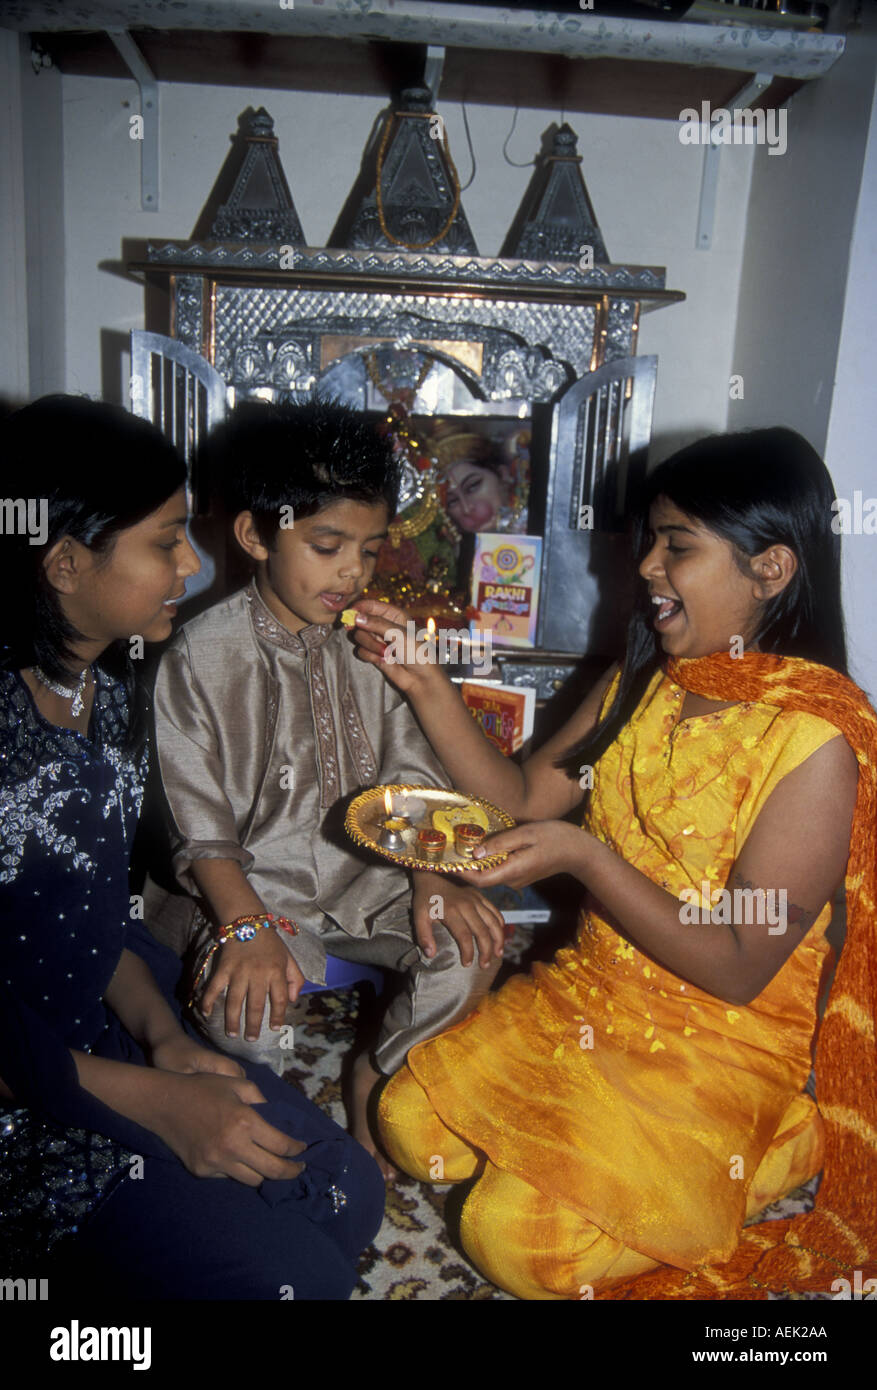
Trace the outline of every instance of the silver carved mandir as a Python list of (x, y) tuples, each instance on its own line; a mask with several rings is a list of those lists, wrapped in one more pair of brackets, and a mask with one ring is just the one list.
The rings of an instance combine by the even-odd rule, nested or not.
[[(480, 372), (468, 373), (474, 397), (487, 401), (521, 399), (544, 403), (600, 364), (635, 355), (640, 306), (657, 307), (681, 297), (664, 290), (664, 272), (653, 268), (608, 266), (584, 272), (573, 266), (417, 254), (305, 249), (295, 253), (291, 270), (278, 273), (279, 249), (246, 246), (227, 249), (176, 243), (148, 247), (148, 270), (172, 271), (173, 337), (209, 359), (238, 397), (258, 393), (282, 399), (287, 392), (310, 394), (321, 374), (321, 341), (327, 335), (383, 339), (400, 345), (437, 340), (479, 344), (484, 352)], [(244, 265), (249, 273), (242, 284), (233, 273)], [(543, 290), (545, 298), (533, 297), (532, 290)], [(514, 286), (529, 292), (516, 297)]]
[[(498, 675), (504, 683), (535, 687), (538, 699), (547, 699), (573, 675), (581, 652), (605, 653), (613, 615), (599, 597), (615, 589), (621, 564), (619, 536), (565, 535), (579, 501), (590, 496), (582, 481), (588, 473), (580, 412), (573, 432), (562, 430), (560, 406), (607, 369), (647, 364), (634, 356), (639, 308), (649, 291), (613, 290), (585, 297), (577, 285), (568, 302), (557, 296), (562, 267), (546, 265), (544, 298), (516, 297), (508, 281), (509, 263), (481, 262), (488, 274), (474, 284), (472, 258), (466, 260), (465, 296), (448, 284), (449, 258), (418, 256), (415, 283), (406, 290), (398, 253), (304, 252), (284, 278), (295, 283), (277, 284), (277, 272), (263, 271), (242, 283), (202, 259), (197, 275), (170, 260), (171, 246), (163, 245), (161, 262), (150, 257), (150, 270), (173, 267), (172, 302), (176, 340), (212, 362), (232, 402), (254, 396), (277, 401), (304, 398), (322, 390), (363, 409), (383, 408), (366, 373), (366, 357), (375, 351), (411, 360), (410, 385), (416, 384), (418, 362), (435, 359), (411, 403), (412, 414), (503, 415), (539, 404), (556, 412), (561, 450), (569, 439), (575, 463), (558, 457), (550, 463), (550, 493), (563, 486), (577, 501), (558, 499), (544, 514), (545, 538), (542, 613), (536, 653), (498, 652)], [(430, 345), (436, 342), (481, 348), (478, 368)], [(349, 339), (352, 348), (323, 365), (322, 344), (326, 335)], [(541, 266), (524, 266), (527, 288), (537, 280)], [(320, 284), (307, 283), (318, 266)], [(352, 264), (362, 284), (350, 283)], [(383, 275), (373, 265), (381, 255)], [(357, 338), (374, 346), (354, 347)], [(504, 293), (493, 297), (499, 279)], [(334, 268), (339, 284), (330, 284)]]
[[(560, 458), (559, 452), (578, 454), (621, 437), (621, 417), (638, 417), (637, 465), (643, 467), (654, 392), (653, 359), (635, 359), (639, 314), (685, 298), (666, 288), (663, 268), (585, 263), (583, 240), (605, 249), (579, 169), (574, 133), (562, 126), (505, 240), (502, 257), (483, 257), (469, 249), (454, 255), (453, 238), (426, 251), (362, 243), (360, 214), (371, 194), (352, 193), (328, 248), (307, 247), (279, 160), (271, 119), (261, 110), (243, 119), (245, 157), (230, 197), (207, 230), (209, 239), (148, 245), (146, 261), (133, 268), (170, 286), (172, 338), (201, 358), (217, 389), (224, 385), (228, 405), (251, 396), (280, 401), (330, 393), (364, 409), (384, 408), (385, 400), (375, 394), (373, 353), (411, 379), (399, 382), (417, 390), (410, 407), (414, 414), (529, 414), (534, 406), (553, 408), (555, 424), (543, 514), (546, 554), (557, 553), (558, 563), (543, 566), (544, 617), (534, 661), (520, 653), (502, 654), (512, 682), (536, 685), (540, 698), (549, 694), (573, 667), (560, 653), (601, 650), (602, 636), (587, 615), (595, 608), (596, 574), (589, 536), (553, 536), (553, 528), (567, 529), (596, 474), (591, 457)], [(399, 141), (424, 148), (423, 124), (398, 112)], [(398, 227), (410, 191), (404, 179), (398, 205), (385, 198), (386, 225)], [(281, 218), (274, 237), (253, 235), (273, 213)], [(434, 176), (428, 160), (411, 159), (428, 183)], [(580, 606), (560, 623), (546, 611)], [(591, 568), (592, 586), (581, 590), (581, 575)], [(553, 259), (526, 259), (536, 246)], [(568, 604), (572, 585), (582, 595), (578, 605)], [(387, 166), (391, 168), (396, 146), (389, 141)]]
[[(308, 247), (280, 159), (272, 118), (264, 108), (244, 112), (219, 183), (225, 178), (229, 192), (210, 220), (206, 207), (197, 229), (210, 239), (148, 246), (146, 270), (171, 272), (172, 336), (209, 360), (231, 389), (231, 399), (255, 393), (270, 399), (312, 393), (326, 364), (325, 337), (478, 344), (478, 366), (466, 379), (473, 398), (486, 402), (521, 400), (547, 402), (586, 373), (606, 363), (635, 354), (639, 311), (683, 297), (666, 289), (662, 268), (612, 265), (582, 175), (575, 132), (566, 124), (554, 129), (497, 258), (479, 257), (459, 194), (453, 202), (450, 185), (457, 178), (448, 149), (430, 135), (432, 94), (425, 86), (407, 88), (367, 142), (362, 168), (340, 213), (328, 248)], [(391, 244), (394, 239), (413, 244), (430, 232), (436, 244), (419, 250)], [(453, 350), (447, 364), (467, 376)]]

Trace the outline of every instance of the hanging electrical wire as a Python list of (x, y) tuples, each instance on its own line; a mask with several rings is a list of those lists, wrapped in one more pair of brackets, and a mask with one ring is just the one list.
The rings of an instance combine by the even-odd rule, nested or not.
[(474, 179), (476, 171), (476, 159), (469, 124), (467, 111), (465, 102), (462, 102), (462, 112), (464, 125), (472, 166), (472, 170), (468, 180), (461, 187), (461, 193), (470, 187)]
[(514, 132), (518, 116), (519, 108), (516, 106), (513, 117), (512, 124), (503, 146), (503, 156), (507, 164), (513, 167), (523, 168), (535, 165), (536, 159), (522, 163), (510, 159), (507, 152), (508, 146)]

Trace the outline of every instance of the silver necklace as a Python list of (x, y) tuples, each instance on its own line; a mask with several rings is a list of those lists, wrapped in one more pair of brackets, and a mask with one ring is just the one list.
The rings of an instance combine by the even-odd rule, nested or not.
[(83, 669), (76, 684), (72, 689), (50, 679), (37, 665), (32, 668), (35, 677), (40, 683), (52, 692), (62, 698), (72, 700), (71, 711), (73, 717), (77, 717), (84, 711), (84, 694), (90, 670), (88, 666)]

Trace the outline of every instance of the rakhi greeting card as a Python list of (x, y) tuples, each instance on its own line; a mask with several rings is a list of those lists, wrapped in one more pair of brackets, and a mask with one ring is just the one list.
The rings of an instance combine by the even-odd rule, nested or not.
[(533, 734), (536, 692), (534, 687), (516, 687), (499, 684), (489, 685), (464, 679), (460, 684), (460, 691), (464, 702), (481, 726), (487, 738), (505, 754), (512, 757)]
[(516, 647), (534, 647), (535, 639), (541, 563), (542, 537), (496, 533), (477, 533), (472, 578), (472, 605), (478, 612), (478, 617), (471, 626), (492, 634), (492, 644)]

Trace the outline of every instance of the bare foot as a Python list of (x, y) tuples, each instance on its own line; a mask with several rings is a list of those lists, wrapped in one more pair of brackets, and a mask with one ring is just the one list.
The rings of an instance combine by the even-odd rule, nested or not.
[(370, 1100), (376, 1085), (385, 1078), (372, 1067), (367, 1053), (362, 1053), (353, 1064), (348, 1110), (349, 1132), (376, 1159), (385, 1181), (393, 1181), (398, 1175), (397, 1171), (378, 1147), (369, 1118)]

